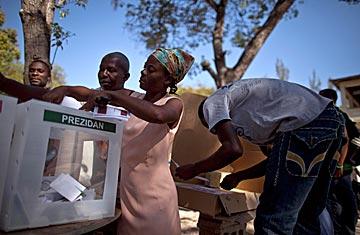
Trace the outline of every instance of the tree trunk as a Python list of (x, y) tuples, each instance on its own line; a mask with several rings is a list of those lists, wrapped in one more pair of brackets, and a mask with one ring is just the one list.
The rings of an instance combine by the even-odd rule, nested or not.
[(20, 15), (22, 22), (24, 37), (24, 56), (25, 60), (24, 67), (24, 83), (29, 85), (28, 72), (29, 65), (32, 60), (37, 58), (49, 63), (50, 51), (51, 29), (51, 24), (53, 21), (55, 6), (54, 0), (22, 0), (22, 8), (20, 11)]
[(225, 16), (226, 6), (228, 2), (227, 0), (222, 0), (218, 3), (213, 0), (206, 0), (206, 3), (215, 11), (216, 15), (214, 28), (212, 36), (212, 41), (214, 56), (215, 67), (217, 72), (216, 72), (210, 67), (210, 63), (206, 60), (202, 61), (201, 65), (203, 70), (208, 72), (213, 79), (215, 83), (217, 88), (218, 88), (224, 85), (224, 78), (226, 70), (222, 69), (226, 67), (225, 54), (223, 50), (223, 44), (224, 28)]
[(286, 12), (291, 7), (295, 0), (279, 0), (275, 5), (267, 20), (248, 44), (245, 48), (244, 51), (236, 64), (233, 69), (231, 69), (227, 75), (230, 76), (225, 80), (230, 81), (237, 80), (241, 79), (247, 69), (270, 34)]
[(215, 80), (216, 84), (217, 87), (221, 87), (226, 84), (223, 83), (226, 70), (222, 68), (226, 68), (225, 54), (223, 50), (223, 43), (224, 29), (225, 17), (225, 13), (227, 2), (227, 0), (223, 0), (219, 2), (219, 3), (216, 7), (216, 21), (214, 30), (213, 35), (213, 47), (215, 62), (215, 66), (217, 71), (217, 75)]

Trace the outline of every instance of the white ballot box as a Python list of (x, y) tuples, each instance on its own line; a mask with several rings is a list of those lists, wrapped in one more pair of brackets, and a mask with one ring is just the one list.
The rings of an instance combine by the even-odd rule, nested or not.
[(77, 110), (53, 104), (32, 100), (25, 103), (17, 105), (16, 122), (7, 176), (4, 193), (4, 202), (1, 210), (0, 221), (1, 229), (7, 231), (80, 221), (98, 219), (114, 216), (122, 139), (123, 121), (114, 121), (107, 119), (94, 118), (92, 113)]
[(3, 196), (3, 192), (5, 184), (7, 170), (10, 150), (10, 146), (13, 132), (16, 109), (17, 99), (8, 96), (0, 95), (0, 208), (1, 208)]

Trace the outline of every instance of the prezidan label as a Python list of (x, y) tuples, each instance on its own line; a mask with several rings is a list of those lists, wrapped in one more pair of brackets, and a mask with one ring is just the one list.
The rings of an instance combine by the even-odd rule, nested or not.
[(63, 124), (66, 125), (76, 126), (80, 127), (93, 129), (97, 130), (110, 132), (115, 133), (116, 131), (116, 124), (97, 120), (83, 117), (70, 114), (57, 112), (48, 110), (45, 110), (43, 120), (45, 121)]

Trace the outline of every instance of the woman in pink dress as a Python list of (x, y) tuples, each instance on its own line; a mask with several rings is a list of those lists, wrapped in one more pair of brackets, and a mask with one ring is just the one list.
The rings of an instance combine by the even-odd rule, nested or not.
[(125, 125), (122, 145), (121, 166), (121, 173), (119, 185), (120, 202), (122, 214), (118, 224), (118, 234), (127, 235), (141, 234), (168, 235), (176, 235), (181, 233), (176, 187), (171, 175), (168, 162), (170, 157), (174, 137), (179, 125), (183, 110), (183, 103), (179, 98), (169, 95), (167, 91), (170, 87), (170, 93), (176, 91), (176, 84), (182, 80), (190, 68), (193, 62), (193, 57), (182, 50), (176, 49), (165, 49), (161, 48), (154, 51), (148, 58), (141, 73), (140, 87), (147, 92), (142, 94), (124, 89), (116, 91), (102, 91), (88, 101), (84, 108), (91, 109), (95, 104), (105, 100), (113, 105), (121, 106), (130, 111), (132, 115)]

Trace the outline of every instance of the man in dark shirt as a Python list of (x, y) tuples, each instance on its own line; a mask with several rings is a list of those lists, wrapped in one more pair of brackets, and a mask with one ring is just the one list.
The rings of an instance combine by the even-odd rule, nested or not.
[[(334, 229), (335, 234), (355, 234), (355, 230), (358, 216), (357, 207), (357, 203), (355, 195), (352, 186), (351, 174), (353, 170), (353, 162), (351, 162), (351, 158), (356, 152), (356, 145), (351, 144), (351, 140), (357, 137), (359, 137), (359, 133), (355, 123), (351, 120), (347, 114), (339, 109), (344, 117), (345, 121), (345, 125), (349, 140), (349, 144), (348, 149), (344, 163), (342, 167), (343, 171), (342, 175), (334, 177), (330, 189), (327, 208), (332, 218)], [(335, 90), (331, 89), (324, 89), (318, 93), (323, 96), (332, 100), (336, 105), (337, 98), (337, 94)]]

